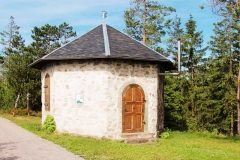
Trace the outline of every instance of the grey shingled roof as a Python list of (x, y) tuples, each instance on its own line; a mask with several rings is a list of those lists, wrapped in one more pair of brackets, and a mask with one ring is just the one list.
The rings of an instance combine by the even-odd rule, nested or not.
[(147, 61), (152, 61), (161, 63), (165, 68), (165, 70), (169, 70), (173, 68), (172, 62), (162, 55), (146, 46), (135, 40), (126, 35), (112, 27), (103, 23), (85, 34), (81, 36), (61, 47), (46, 55), (29, 65), (31, 67), (39, 69), (45, 64), (51, 61), (73, 60), (80, 59), (104, 59), (108, 58), (113, 59), (125, 59)]

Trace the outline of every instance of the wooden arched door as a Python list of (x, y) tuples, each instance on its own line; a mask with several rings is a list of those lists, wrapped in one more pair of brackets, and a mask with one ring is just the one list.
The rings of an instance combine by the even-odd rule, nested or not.
[(144, 113), (145, 97), (143, 89), (138, 85), (136, 84), (132, 84), (128, 86), (127, 86), (123, 92), (122, 99), (122, 131), (123, 133), (142, 132), (144, 131)]
[(45, 97), (45, 103), (44, 101), (45, 109), (46, 111), (50, 111), (50, 78), (49, 74), (46, 74), (45, 79), (44, 91)]

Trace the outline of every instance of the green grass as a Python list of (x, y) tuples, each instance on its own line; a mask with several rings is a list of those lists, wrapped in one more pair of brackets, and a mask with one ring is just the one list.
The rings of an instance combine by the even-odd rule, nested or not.
[(41, 119), (38, 117), (28, 116), (18, 116), (14, 117), (10, 115), (1, 115), (1, 116), (9, 119), (20, 126), (42, 137), (62, 146), (70, 151), (87, 159), (103, 159), (126, 160), (195, 160), (240, 160), (240, 138), (231, 138), (214, 134), (206, 133), (176, 132), (176, 131), (170, 133), (170, 137), (167, 139), (159, 139), (158, 143), (148, 144), (126, 144), (120, 141), (112, 141), (107, 139), (101, 140), (96, 139), (89, 137), (84, 137), (68, 134), (51, 133), (51, 134), (45, 132), (41, 130)]

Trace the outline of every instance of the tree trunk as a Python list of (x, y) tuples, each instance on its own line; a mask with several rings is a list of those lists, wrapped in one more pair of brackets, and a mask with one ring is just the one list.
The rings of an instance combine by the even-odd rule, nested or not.
[(20, 93), (18, 93), (15, 103), (14, 108), (16, 109), (18, 105), (18, 102), (20, 97)]
[(146, 45), (146, 13), (147, 15), (146, 11), (147, 13), (146, 8), (146, 0), (143, 1), (144, 5), (143, 3), (144, 6), (144, 10), (143, 19), (144, 22), (143, 27), (143, 44)]
[[(230, 59), (229, 66), (230, 64), (229, 74), (229, 78), (232, 79), (233, 79), (233, 65), (232, 61), (233, 63), (233, 59), (232, 48), (231, 50), (232, 46), (232, 34), (231, 34), (232, 32), (230, 27), (229, 26), (230, 30), (228, 34), (229, 40), (230, 51), (229, 49), (230, 55)], [(233, 136), (234, 132), (234, 118), (233, 107), (231, 107), (231, 122), (230, 127), (231, 125), (230, 131), (230, 135)], [(232, 23), (230, 19), (229, 20), (229, 24), (231, 25)], [(232, 88), (230, 85), (230, 89), (232, 92)]]
[(192, 109), (192, 117), (195, 117), (196, 108), (195, 107), (195, 100), (194, 85), (194, 70), (192, 65), (191, 70), (191, 89), (193, 97), (191, 99), (192, 103), (191, 101)]
[(1, 74), (2, 77), (2, 82), (4, 82), (4, 62), (3, 62), (1, 67), (2, 71), (1, 69), (2, 75)]
[(239, 67), (238, 82), (238, 93), (237, 97), (238, 103), (238, 109), (237, 107), (238, 111), (238, 118), (237, 122), (238, 130), (238, 135), (240, 135), (240, 64), (239, 62)]
[[(240, 63), (239, 61), (239, 66), (238, 81), (238, 93), (237, 97), (238, 103), (238, 118), (237, 122), (238, 130), (238, 135), (240, 135)], [(238, 9), (239, 5), (238, 7), (239, 4), (239, 0), (238, 0), (236, 4)], [(240, 48), (240, 33), (239, 35), (239, 50)], [(240, 23), (240, 20), (239, 21)]]
[(231, 129), (230, 133), (231, 131), (230, 135), (233, 136), (234, 134), (234, 114), (232, 110), (231, 115), (231, 127), (230, 131)]

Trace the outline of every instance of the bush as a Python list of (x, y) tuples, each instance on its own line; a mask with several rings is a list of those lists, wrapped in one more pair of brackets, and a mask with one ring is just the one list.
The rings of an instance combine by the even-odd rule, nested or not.
[(53, 116), (49, 115), (47, 115), (47, 116), (42, 127), (42, 129), (48, 132), (49, 133), (51, 133), (55, 131), (56, 129), (56, 124)]
[(169, 138), (170, 134), (170, 129), (167, 128), (166, 131), (165, 131), (162, 133), (161, 133), (160, 137), (164, 139), (165, 139)]

